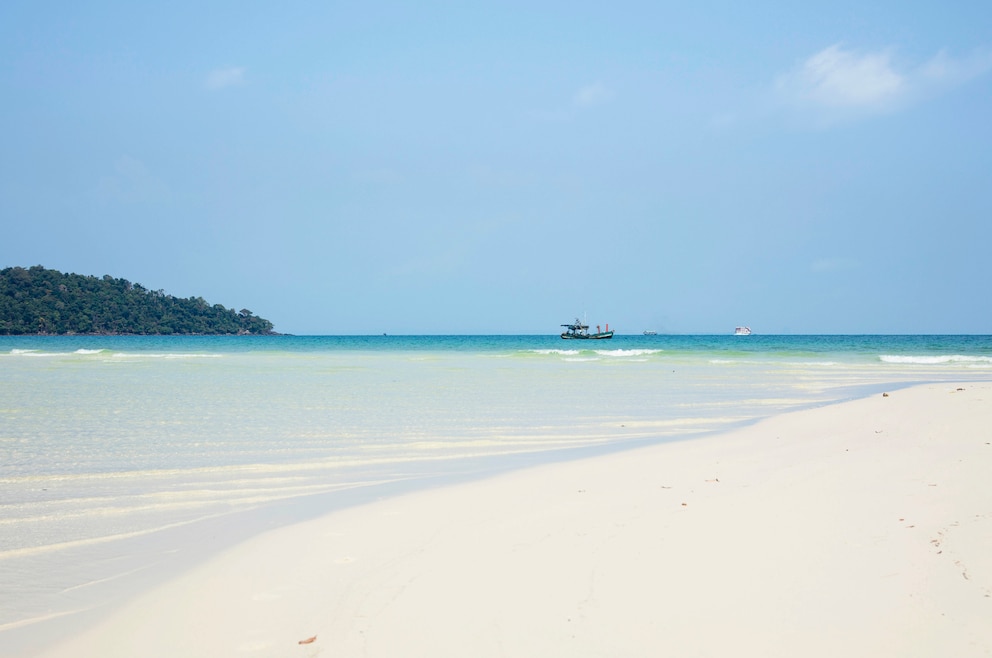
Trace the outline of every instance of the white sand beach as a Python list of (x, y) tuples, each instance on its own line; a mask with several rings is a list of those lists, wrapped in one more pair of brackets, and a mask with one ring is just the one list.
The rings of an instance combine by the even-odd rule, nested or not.
[(141, 597), (81, 635), (43, 653), (48, 657), (341, 656), (459, 658), (581, 656), (990, 656), (992, 648), (992, 383), (929, 384), (832, 406), (786, 414), (726, 434), (528, 469), (480, 481), (420, 492), (345, 510), (254, 538)]

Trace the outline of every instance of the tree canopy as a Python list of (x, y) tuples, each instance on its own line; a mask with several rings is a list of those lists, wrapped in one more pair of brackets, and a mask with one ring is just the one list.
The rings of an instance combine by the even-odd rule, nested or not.
[(121, 278), (66, 274), (39, 266), (27, 268), (13, 267), (0, 270), (0, 335), (25, 334), (140, 334), (145, 335), (190, 334), (221, 335), (244, 334), (273, 334), (273, 324), (245, 309), (236, 311), (219, 304), (211, 305), (201, 297), (177, 298), (161, 290), (153, 291)]

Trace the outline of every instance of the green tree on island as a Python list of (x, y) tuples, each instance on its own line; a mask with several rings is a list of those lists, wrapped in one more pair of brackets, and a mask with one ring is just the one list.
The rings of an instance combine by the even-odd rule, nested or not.
[(245, 309), (236, 311), (219, 304), (210, 305), (202, 297), (176, 298), (161, 290), (151, 291), (136, 283), (106, 275), (101, 277), (66, 274), (39, 266), (27, 268), (13, 267), (0, 270), (0, 335), (41, 334), (128, 334), (151, 335), (182, 334), (226, 335), (248, 334), (255, 335), (273, 334), (273, 324)]

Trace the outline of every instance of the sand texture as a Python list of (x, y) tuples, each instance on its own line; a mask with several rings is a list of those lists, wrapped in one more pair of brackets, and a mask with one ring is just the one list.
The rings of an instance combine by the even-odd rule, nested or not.
[(783, 415), (726, 434), (528, 469), (480, 481), (415, 493), (346, 510), (262, 535), (147, 593), (81, 635), (43, 654), (52, 657), (302, 656), (408, 658), (724, 656), (991, 656), (992, 640), (992, 384), (925, 385), (837, 405)]

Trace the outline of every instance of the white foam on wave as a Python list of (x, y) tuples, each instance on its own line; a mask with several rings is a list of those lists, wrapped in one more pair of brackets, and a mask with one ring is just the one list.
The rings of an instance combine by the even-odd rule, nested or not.
[(35, 349), (12, 349), (10, 353), (11, 356), (40, 358), (41, 357), (52, 357), (65, 356), (67, 353), (49, 352), (45, 352)]
[(139, 359), (143, 358), (152, 359), (184, 359), (207, 358), (220, 358), (224, 355), (213, 353), (162, 353), (119, 352), (112, 354), (113, 358), (128, 359)]
[(625, 357), (631, 357), (644, 356), (662, 352), (664, 350), (656, 349), (617, 349), (613, 350), (595, 350), (596, 353), (604, 356)]
[(536, 349), (531, 352), (544, 355), (566, 355), (564, 356), (576, 355), (580, 353), (580, 350), (556, 349)]
[(962, 364), (972, 366), (992, 366), (992, 357), (986, 356), (944, 355), (923, 356), (919, 355), (915, 356), (911, 355), (882, 355), (878, 358), (883, 362), (897, 364), (931, 365), (954, 364)]
[[(838, 361), (784, 361), (776, 364), (783, 367), (798, 368), (829, 368), (841, 365)], [(745, 358), (739, 359), (712, 358), (707, 361), (712, 365), (754, 365), (762, 363), (760, 359), (749, 359)]]
[(81, 348), (71, 352), (46, 352), (36, 349), (13, 349), (9, 352), (9, 356), (43, 358), (74, 356), (80, 356), (107, 355), (116, 359), (185, 359), (208, 358), (221, 358), (223, 354), (213, 353), (175, 353), (111, 352), (106, 349), (97, 349)]

